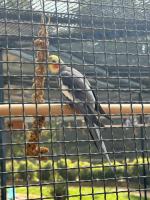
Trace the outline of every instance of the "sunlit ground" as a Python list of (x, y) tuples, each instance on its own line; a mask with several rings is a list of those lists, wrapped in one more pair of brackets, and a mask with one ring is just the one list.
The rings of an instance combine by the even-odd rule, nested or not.
[[(94, 191), (94, 199), (92, 196), (92, 188), (84, 187), (81, 188), (82, 199), (89, 200), (95, 199), (96, 200), (105, 200), (105, 199), (109, 200), (116, 199), (117, 194), (116, 193), (115, 194), (116, 190), (109, 188), (106, 189), (106, 196), (103, 194), (100, 193), (104, 193), (104, 188), (99, 188), (95, 187), (93, 193)], [(41, 194), (40, 187), (29, 187), (29, 195), (28, 197), (31, 199), (40, 198), (41, 196)], [(80, 193), (79, 188), (75, 187), (70, 187), (69, 190), (69, 195), (74, 195), (74, 197), (71, 197), (68, 199), (73, 200), (79, 200), (80, 198)], [(26, 187), (19, 187), (21, 188), (16, 188), (16, 192), (18, 197), (22, 197), (27, 198), (27, 189)], [(42, 197), (51, 197), (51, 194), (50, 193), (51, 187), (42, 187)], [(125, 200), (129, 199), (127, 191), (119, 190), (123, 192), (119, 192), (118, 195), (118, 199), (121, 200)], [(140, 196), (139, 192), (136, 192), (132, 193), (131, 191), (130, 196), (130, 200), (140, 200)], [(142, 197), (142, 200), (144, 200), (144, 197)], [(149, 200), (150, 200), (150, 198), (146, 199)], [(51, 199), (53, 198), (49, 198)]]

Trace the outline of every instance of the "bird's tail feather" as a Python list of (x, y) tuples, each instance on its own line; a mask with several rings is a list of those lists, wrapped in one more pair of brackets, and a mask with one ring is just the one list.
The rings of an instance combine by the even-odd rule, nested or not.
[[(93, 140), (101, 140), (99, 141), (94, 141), (95, 144), (99, 152), (101, 152), (101, 146), (102, 148), (102, 149), (104, 152), (108, 161), (110, 166), (111, 166), (112, 171), (114, 172), (113, 168), (112, 168), (108, 153), (107, 154), (107, 150), (102, 138), (101, 134), (99, 129), (92, 129), (88, 128), (90, 129), (90, 133)], [(95, 128), (97, 127), (94, 123), (90, 121), (89, 123), (89, 127), (95, 127)]]
[[(111, 168), (114, 173), (114, 170), (111, 165), (110, 158), (109, 160), (109, 155), (107, 154), (107, 150), (105, 145), (103, 141), (102, 142), (102, 148), (105, 154)], [(102, 141), (102, 136), (101, 139)]]

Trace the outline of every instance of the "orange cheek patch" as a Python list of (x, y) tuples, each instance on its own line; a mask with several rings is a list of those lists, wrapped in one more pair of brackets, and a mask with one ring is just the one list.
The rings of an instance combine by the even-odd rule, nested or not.
[(53, 65), (54, 70), (55, 69), (59, 69), (59, 65)]

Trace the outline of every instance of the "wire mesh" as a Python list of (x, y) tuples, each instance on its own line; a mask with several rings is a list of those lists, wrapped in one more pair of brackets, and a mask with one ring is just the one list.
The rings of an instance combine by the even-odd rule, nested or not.
[[(8, 107), (9, 115), (0, 114), (0, 150), (1, 172), (1, 199), (71, 199), (146, 199), (150, 196), (149, 189), (149, 131), (150, 117), (149, 112), (145, 112), (144, 105), (149, 104), (149, 93), (150, 89), (149, 78), (150, 73), (149, 69), (150, 7), (149, 1), (143, 0), (122, 0), (118, 1), (110, 0), (24, 0), (0, 0), (0, 104)], [(48, 103), (48, 114), (40, 115), (39, 104), (44, 107)], [(34, 105), (36, 112), (31, 115), (26, 115), (26, 107)], [(114, 104), (120, 105), (120, 112), (116, 114), (110, 107)], [(103, 113), (100, 106), (107, 104), (109, 112), (107, 114)], [(53, 104), (57, 104), (56, 110), (61, 109), (61, 115), (53, 113)], [(130, 105), (131, 113), (126, 112), (123, 108), (124, 103)], [(142, 105), (141, 113), (135, 112), (136, 103)], [(22, 107), (22, 115), (17, 113), (20, 103)], [(12, 105), (17, 105), (15, 115)], [(105, 127), (98, 125), (100, 121)], [(111, 165), (106, 157), (110, 157)], [(110, 121), (105, 118), (110, 115)], [(106, 145), (107, 152), (105, 151), (104, 144)], [(57, 55), (57, 59), (51, 55)], [(65, 64), (68, 68), (64, 68)]]

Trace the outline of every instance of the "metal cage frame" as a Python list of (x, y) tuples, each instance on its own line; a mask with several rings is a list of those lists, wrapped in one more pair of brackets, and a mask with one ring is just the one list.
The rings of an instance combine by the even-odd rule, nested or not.
[[(106, 199), (110, 197), (119, 199), (121, 194), (126, 194), (125, 198), (132, 199), (132, 192), (139, 199), (146, 199), (149, 194), (149, 126), (149, 115), (150, 111), (149, 96), (150, 87), (149, 82), (149, 66), (150, 58), (149, 54), (150, 26), (149, 2), (145, 0), (122, 0), (118, 1), (110, 0), (29, 0), (25, 1), (21, 0), (12, 1), (1, 0), (0, 5), (0, 131), (1, 188), (1, 199), (6, 200), (7, 192), (11, 187), (15, 198), (15, 191), (22, 187), (26, 189), (26, 199), (67, 199), (71, 198), (80, 199), (88, 197), (92, 199), (102, 198)], [(69, 67), (77, 69), (83, 75), (84, 85), (88, 79), (93, 89), (89, 89), (95, 92), (95, 105), (101, 105), (106, 113), (101, 115), (100, 111), (90, 113), (86, 106), (86, 113), (82, 113), (77, 108), (75, 93), (76, 89), (74, 85), (71, 90), (59, 88), (55, 78), (63, 78), (59, 75), (52, 75), (49, 71), (49, 56), (54, 54)], [(93, 129), (100, 129), (104, 138), (99, 139), (100, 143), (105, 142), (108, 152), (98, 151), (94, 146), (94, 142), (89, 133)], [(100, 128), (90, 127), (89, 122), (91, 116), (95, 116), (98, 120), (103, 122), (106, 126)], [(62, 96), (64, 91), (73, 91), (72, 107), (68, 107), (69, 101)], [(39, 187), (39, 197), (30, 197), (30, 187)], [(46, 196), (42, 192), (44, 187), (53, 188), (53, 192)], [(115, 171), (111, 171), (110, 163), (106, 163), (106, 155), (111, 156), (111, 165)], [(14, 121), (22, 119), (20, 126), (13, 127)], [(29, 136), (34, 131), (37, 140), (29, 140)], [(29, 144), (33, 147), (34, 154), (28, 154)], [(74, 193), (70, 190), (70, 186), (77, 188), (79, 193)], [(49, 180), (45, 181), (44, 172), (50, 173)], [(107, 122), (104, 118), (108, 114), (113, 121)], [(87, 186), (91, 188), (86, 194), (82, 189)], [(46, 157), (50, 161), (47, 166), (43, 164)], [(32, 182), (33, 173), (38, 180)], [(88, 104), (87, 96), (85, 95), (84, 104)], [(31, 117), (34, 117), (33, 127), (31, 127)], [(42, 141), (41, 132), (47, 136)], [(87, 118), (87, 125), (84, 124), (83, 117)], [(24, 179), (19, 178), (20, 174), (24, 174)], [(39, 75), (40, 66), (44, 67)], [(107, 191), (107, 186), (114, 188)], [(40, 87), (37, 83), (43, 81)], [(73, 84), (75, 78), (72, 73)], [(39, 47), (34, 46), (36, 41)], [(33, 102), (31, 96), (34, 92)], [(44, 126), (45, 116), (47, 121)], [(72, 178), (74, 173), (77, 177)], [(33, 159), (38, 159), (37, 163)], [(16, 168), (17, 164), (21, 168)], [(7, 169), (8, 165), (12, 166)]]

